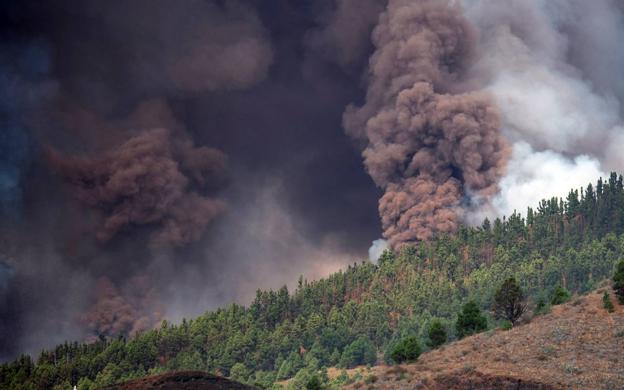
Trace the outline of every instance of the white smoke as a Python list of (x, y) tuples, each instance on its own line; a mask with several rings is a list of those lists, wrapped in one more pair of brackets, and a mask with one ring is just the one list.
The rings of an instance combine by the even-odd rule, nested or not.
[(624, 158), (621, 153), (624, 137), (621, 100), (624, 95), (624, 87), (616, 72), (624, 66), (624, 47), (619, 43), (624, 36), (623, 9), (612, 0), (600, 0), (589, 2), (577, 0), (513, 0), (502, 2), (495, 0), (464, 1), (463, 5), (467, 16), (480, 31), (480, 59), (474, 70), (482, 79), (487, 89), (494, 97), (502, 113), (504, 135), (513, 145), (513, 155), (508, 165), (506, 176), (500, 182), (501, 193), (486, 207), (468, 217), (473, 223), (485, 215), (508, 214), (514, 210), (522, 211), (545, 197), (557, 196), (564, 197), (569, 189), (583, 186), (612, 170), (624, 170)]
[(376, 265), (380, 257), (383, 253), (389, 246), (386, 240), (380, 238), (373, 241), (371, 246), (368, 251), (369, 260)]
[(600, 170), (600, 163), (594, 158), (584, 155), (568, 158), (550, 150), (536, 151), (526, 142), (520, 141), (514, 144), (513, 152), (507, 175), (501, 180), (500, 185), (501, 190), (488, 207), (480, 209), (468, 216), (470, 223), (480, 224), (485, 217), (492, 218), (502, 215), (509, 215), (516, 211), (524, 214), (528, 206), (534, 207), (544, 198), (553, 196), (564, 197), (570, 189), (584, 187), (591, 182), (595, 182), (598, 177), (606, 177), (605, 173)]

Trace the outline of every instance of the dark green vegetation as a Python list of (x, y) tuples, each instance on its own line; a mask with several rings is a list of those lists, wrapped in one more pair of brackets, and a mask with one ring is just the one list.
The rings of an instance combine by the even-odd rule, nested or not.
[(551, 301), (551, 305), (558, 305), (562, 304), (566, 302), (570, 299), (571, 295), (569, 291), (563, 287), (559, 285), (555, 288)]
[(429, 326), (428, 333), (428, 339), (427, 344), (431, 349), (436, 348), (442, 345), (447, 341), (448, 335), (445, 327), (441, 320), (437, 319), (434, 319)]
[(549, 306), (547, 306), (545, 301), (543, 297), (539, 297), (534, 307), (533, 314), (537, 316), (538, 315), (545, 314), (549, 312)]
[(203, 390), (254, 390), (253, 387), (238, 383), (219, 376), (214, 375), (199, 371), (177, 371), (128, 381), (121, 384), (103, 387), (103, 390), (145, 390), (149, 389), (153, 390), (157, 389), (194, 390), (202, 389)]
[(461, 338), (478, 333), (487, 329), (487, 318), (481, 314), (481, 310), (474, 300), (470, 300), (463, 306), (461, 311), (458, 315), (456, 323), (456, 333), (459, 338)]
[(494, 299), (494, 314), (497, 319), (505, 319), (510, 322), (512, 326), (518, 321), (526, 309), (525, 298), (521, 288), (515, 278), (511, 277), (504, 281), (500, 288), (496, 292)]
[[(293, 386), (314, 386), (315, 376), (325, 385), (327, 377), (323, 367), (372, 363), (406, 337), (414, 336), (419, 345), (427, 345), (431, 323), (439, 318), (449, 325), (451, 340), (496, 324), (489, 311), (493, 306), (497, 290), (508, 278), (515, 278), (531, 306), (535, 306), (540, 297), (550, 300), (557, 286), (574, 293), (590, 291), (601, 281), (612, 276), (617, 263), (624, 258), (624, 192), (622, 178), (612, 174), (607, 182), (601, 181), (580, 191), (571, 191), (566, 200), (554, 198), (542, 201), (536, 209), (528, 209), (526, 219), (516, 212), (508, 218), (485, 221), (479, 228), (463, 227), (453, 236), (444, 236), (406, 248), (397, 253), (385, 252), (378, 265), (366, 262), (353, 265), (322, 280), (311, 282), (300, 279), (297, 289), (291, 293), (284, 287), (276, 291), (259, 291), (249, 308), (233, 304), (177, 325), (164, 322), (161, 327), (128, 340), (121, 338), (101, 340), (92, 344), (67, 343), (42, 353), (34, 360), (26, 356), (0, 366), (0, 388), (34, 389), (79, 383), (81, 389), (172, 370), (201, 370), (234, 377), (238, 380), (266, 388), (278, 379), (294, 377)], [(614, 278), (616, 291), (624, 291), (624, 264)]]
[(602, 298), (603, 302), (603, 306), (607, 311), (611, 313), (614, 312), (614, 306), (611, 300), (609, 293), (605, 291)]
[(392, 351), (390, 357), (393, 362), (397, 363), (410, 362), (414, 361), (418, 358), (422, 351), (419, 342), (418, 337), (414, 336), (409, 336), (397, 342)]
[(352, 367), (360, 365), (374, 364), (376, 360), (376, 349), (372, 342), (366, 336), (360, 336), (345, 348), (340, 359), (339, 365), (343, 367)]
[(616, 294), (618, 298), (619, 304), (624, 304), (624, 260), (618, 263), (613, 278), (613, 287)]

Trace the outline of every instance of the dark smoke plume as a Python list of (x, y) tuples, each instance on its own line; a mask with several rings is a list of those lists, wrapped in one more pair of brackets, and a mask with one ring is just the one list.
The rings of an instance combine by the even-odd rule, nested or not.
[(370, 60), (367, 99), (363, 107), (348, 106), (344, 116), (344, 124), (348, 134), (366, 144), (363, 155), (366, 168), (376, 184), (386, 191), (379, 203), (384, 236), (393, 248), (418, 240), (426, 240), (436, 233), (453, 232), (457, 227), (468, 198), (474, 201), (496, 194), (498, 182), (504, 172), (508, 149), (500, 134), (498, 113), (492, 101), (481, 92), (464, 92), (469, 81), (466, 76), (474, 55), (475, 32), (461, 14), (459, 7), (447, 1), (415, 1), (391, 0), (373, 33), (373, 40), (376, 50)]
[(223, 211), (225, 205), (222, 201), (202, 195), (193, 189), (203, 187), (214, 177), (221, 174), (224, 168), (224, 155), (218, 150), (205, 147), (195, 147), (190, 139), (162, 127), (143, 131), (101, 157), (89, 158), (67, 158), (54, 151), (50, 151), (50, 161), (71, 187), (75, 196), (85, 204), (103, 211), (104, 220), (97, 233), (97, 238), (103, 242), (108, 241), (126, 227), (136, 225), (153, 225), (158, 226), (152, 236), (152, 243), (179, 246), (199, 239), (210, 222)]
[[(341, 119), (346, 103), (362, 99), (361, 77), (373, 48), (369, 38), (385, 0), (258, 1), (239, 0), (194, 0), (173, 4), (168, 0), (55, 1), (9, 0), (0, 6), (0, 69), (2, 132), (0, 136), (0, 254), (12, 272), (0, 282), (0, 336), (12, 342), (0, 343), (0, 360), (97, 333), (112, 337), (153, 325), (161, 316), (173, 322), (231, 302), (248, 303), (258, 288), (278, 288), (303, 274), (310, 278), (321, 277), (363, 256), (370, 241), (378, 236), (379, 222), (375, 206), (380, 193), (361, 168), (361, 157), (342, 130)], [(145, 276), (146, 288), (130, 292), (135, 275)], [(5, 217), (7, 211), (16, 211), (14, 220)]]
[(333, 4), (333, 9), (323, 12), (320, 18), (321, 27), (309, 32), (306, 37), (307, 44), (316, 54), (345, 68), (351, 67), (361, 59), (367, 52), (370, 45), (370, 32), (377, 22), (379, 15), (385, 7), (386, 0), (336, 0)]
[[(129, 333), (156, 311), (173, 322), (234, 301), (248, 304), (258, 288), (277, 288), (302, 274), (317, 278), (366, 255), (366, 248), (380, 233), (380, 210), (384, 234), (396, 246), (451, 230), (461, 221), (474, 221), (523, 209), (546, 195), (564, 195), (571, 185), (582, 185), (609, 170), (622, 170), (624, 83), (615, 76), (624, 63), (624, 13), (617, 0), (401, 0), (185, 0), (82, 0), (4, 0), (0, 7), (0, 361), (94, 333)], [(507, 150), (498, 133), (499, 126), (513, 147), (513, 155), (505, 168)], [(227, 155), (227, 180), (221, 180), (222, 156)], [(100, 278), (109, 279), (111, 287), (94, 291)], [(130, 291), (137, 275), (148, 287)], [(119, 307), (120, 319), (108, 314), (107, 307)], [(385, 248), (384, 240), (376, 240), (373, 253)]]
[(154, 296), (155, 292), (150, 286), (148, 279), (143, 276), (130, 279), (125, 291), (121, 292), (107, 277), (101, 277), (97, 282), (95, 290), (95, 302), (82, 317), (81, 321), (85, 323), (92, 335), (99, 335), (107, 337), (115, 337), (119, 335), (133, 335), (137, 333), (154, 327), (162, 318), (162, 313), (158, 303)]

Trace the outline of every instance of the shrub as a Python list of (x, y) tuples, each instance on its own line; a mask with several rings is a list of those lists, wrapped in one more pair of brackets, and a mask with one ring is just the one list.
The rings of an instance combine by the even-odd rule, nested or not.
[(605, 291), (602, 298), (603, 302), (603, 307), (610, 313), (612, 313), (614, 310), (614, 306), (610, 298), (609, 292)]
[(542, 348), (543, 353), (549, 356), (553, 356), (556, 354), (557, 350), (554, 345), (547, 345)]
[(462, 369), (464, 373), (468, 373), (467, 374), (475, 371), (476, 367), (474, 365), (470, 364), (465, 364)]
[(620, 304), (624, 304), (624, 260), (617, 263), (616, 270), (613, 277), (613, 288)]
[(512, 326), (514, 325), (526, 310), (525, 298), (523, 293), (515, 278), (511, 277), (504, 281), (495, 294), (493, 308), (496, 318), (508, 320)]
[(447, 340), (447, 332), (445, 327), (442, 322), (438, 319), (434, 319), (430, 324), (428, 330), (428, 340), (427, 345), (431, 348), (436, 348), (444, 344)]
[(564, 363), (562, 367), (564, 371), (568, 374), (576, 374), (581, 372), (581, 370), (573, 364), (571, 363)]
[(365, 378), (365, 383), (369, 384), (374, 383), (378, 381), (378, 377), (376, 375), (372, 374)]
[(571, 294), (568, 290), (559, 285), (559, 286), (556, 287), (551, 300), (551, 304), (554, 305), (558, 305), (562, 304), (566, 302), (570, 299)]
[(342, 369), (339, 375), (328, 381), (326, 388), (331, 389), (340, 389), (352, 382), (349, 376), (346, 371), (347, 370)]
[(482, 331), (487, 329), (487, 320), (481, 313), (481, 311), (475, 301), (469, 301), (463, 306), (462, 311), (458, 314), (458, 318), (456, 324), (456, 330), (458, 337), (462, 338)]
[(318, 376), (313, 374), (307, 382), (305, 386), (306, 390), (320, 390), (322, 389), (322, 385), (320, 380)]
[(513, 325), (511, 322), (512, 321), (505, 320), (501, 323), (500, 328), (501, 330), (507, 331), (512, 329)]
[(394, 347), (391, 353), (391, 359), (396, 363), (411, 362), (417, 360), (417, 359), (421, 353), (421, 349), (420, 345), (416, 336), (408, 336), (397, 343)]
[(544, 298), (540, 297), (537, 302), (533, 312), (534, 316), (546, 314), (550, 311), (550, 307), (546, 304), (546, 302)]

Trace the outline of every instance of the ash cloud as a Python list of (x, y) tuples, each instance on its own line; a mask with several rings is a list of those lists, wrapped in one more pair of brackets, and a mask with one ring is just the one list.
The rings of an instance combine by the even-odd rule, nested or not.
[(310, 49), (317, 55), (346, 68), (351, 67), (354, 63), (361, 62), (362, 58), (370, 51), (371, 44), (370, 35), (372, 29), (376, 24), (381, 13), (385, 7), (387, 0), (338, 0), (328, 3), (326, 9), (319, 14), (319, 27), (309, 31), (306, 37), (306, 41)]
[[(153, 272), (160, 275), (169, 275), (175, 282), (170, 284), (166, 294), (170, 297), (168, 313), (171, 319), (179, 321), (185, 316), (201, 314), (207, 307), (214, 307), (225, 302), (252, 302), (258, 289), (275, 289), (286, 284), (291, 292), (296, 288), (298, 279), (301, 274), (309, 281), (323, 277), (362, 259), (361, 250), (350, 246), (345, 232), (327, 231), (312, 236), (310, 231), (315, 229), (314, 222), (299, 217), (294, 205), (288, 200), (289, 190), (284, 179), (277, 179), (273, 176), (258, 178), (250, 177), (228, 190), (230, 202), (238, 206), (229, 210), (223, 217), (223, 223), (216, 225), (202, 250), (202, 256), (210, 260), (201, 264), (181, 263), (169, 258), (153, 264)], [(178, 287), (186, 283), (197, 286), (205, 282), (207, 275), (219, 275), (211, 280), (211, 289), (185, 289)], [(241, 185), (250, 186), (257, 189), (252, 195), (241, 193), (237, 187)]]
[(52, 150), (49, 158), (54, 168), (71, 187), (75, 197), (88, 206), (102, 211), (105, 216), (96, 233), (98, 240), (107, 242), (126, 228), (135, 225), (154, 225), (158, 226), (151, 236), (151, 244), (181, 246), (200, 239), (208, 224), (224, 211), (225, 204), (220, 200), (203, 195), (192, 189), (205, 185), (224, 170), (225, 160), (223, 153), (215, 149), (204, 147), (196, 148), (184, 134), (173, 134), (169, 129), (157, 128), (142, 131), (102, 157), (86, 158), (68, 158)]
[(475, 56), (475, 31), (461, 13), (460, 8), (446, 1), (390, 1), (373, 33), (372, 39), (376, 49), (370, 60), (366, 103), (361, 107), (350, 106), (345, 113), (344, 122), (347, 133), (366, 144), (363, 153), (366, 169), (377, 185), (386, 191), (378, 203), (384, 236), (394, 248), (420, 240), (427, 240), (437, 233), (449, 233), (455, 231), (469, 202), (486, 200), (497, 192), (499, 179), (503, 176), (508, 152), (506, 143), (499, 132), (500, 123), (497, 109), (492, 100), (483, 92), (466, 90), (471, 81), (466, 75)]
[[(162, 317), (175, 321), (233, 301), (248, 303), (257, 288), (278, 288), (303, 274), (312, 280), (367, 256), (367, 245), (383, 231), (393, 247), (452, 230), (461, 222), (512, 211), (541, 196), (552, 196), (611, 168), (621, 169), (622, 83), (615, 77), (622, 64), (622, 6), (614, 1), (437, 1), (331, 0), (309, 1), (190, 1), (173, 4), (165, 0), (56, 2), (9, 1), (0, 6), (0, 85), (1, 151), (0, 186), (0, 255), (12, 275), (0, 270), (0, 335), (11, 342), (0, 345), (0, 360), (67, 340), (135, 331), (150, 326)], [(386, 244), (378, 241), (370, 256)]]
[[(482, 53), (476, 65), (479, 75), (500, 108), (503, 132), (513, 145), (513, 154), (507, 174), (501, 183), (502, 191), (489, 207), (479, 209), (473, 217), (476, 221), (484, 215), (497, 215), (515, 210), (523, 211), (536, 202), (538, 196), (565, 196), (571, 185), (580, 186), (611, 170), (623, 170), (624, 163), (619, 152), (623, 141), (622, 111), (623, 85), (616, 72), (624, 65), (624, 51), (618, 43), (624, 35), (624, 13), (618, 2), (608, 0), (591, 2), (575, 1), (511, 1), (504, 4), (494, 1), (463, 1), (467, 16), (480, 31), (481, 38), (479, 49)], [(539, 165), (544, 169), (527, 169)]]
[[(127, 334), (151, 326), (162, 318), (178, 320), (233, 301), (247, 304), (258, 287), (277, 288), (286, 283), (295, 283), (299, 274), (316, 279), (364, 255), (365, 243), (377, 235), (378, 224), (374, 206), (378, 192), (362, 170), (358, 153), (340, 128), (343, 107), (361, 93), (359, 80), (371, 47), (368, 37), (375, 20), (374, 12), (366, 11), (362, 23), (337, 46), (345, 48), (357, 40), (359, 48), (349, 55), (348, 65), (320, 47), (333, 46), (334, 32), (312, 44), (310, 36), (328, 27), (343, 6), (328, 0), (318, 7), (287, 2), (193, 1), (174, 6), (167, 1), (57, 2), (53, 5), (25, 1), (2, 5), (1, 40), (24, 49), (28, 42), (41, 42), (47, 73), (17, 90), (45, 90), (45, 96), (33, 96), (32, 102), (7, 106), (7, 112), (26, 121), (20, 131), (32, 146), (12, 164), (19, 168), (12, 195), (23, 206), (14, 224), (2, 223), (1, 254), (11, 253), (9, 265), (14, 273), (0, 293), (0, 333), (13, 341), (0, 347), (0, 360), (24, 352), (34, 353), (65, 340)], [(9, 80), (30, 80), (28, 68), (13, 67)], [(145, 287), (132, 291), (138, 277)]]
[[(274, 56), (270, 38), (256, 10), (249, 2), (230, 0), (224, 2), (193, 0), (174, 6), (165, 0), (127, 2), (116, 0), (104, 4), (94, 0), (79, 3), (64, 1), (42, 7), (42, 22), (50, 38), (55, 42), (54, 51), (58, 74), (64, 79), (65, 89), (91, 106), (108, 113), (120, 110), (131, 99), (162, 95), (175, 96), (199, 94), (208, 91), (238, 90), (249, 87), (266, 78)], [(62, 22), (66, 27), (60, 28)]]
[(135, 276), (129, 280), (123, 292), (106, 277), (99, 278), (96, 283), (95, 294), (95, 303), (89, 307), (88, 311), (82, 315), (80, 319), (87, 327), (94, 340), (93, 335), (107, 337), (115, 337), (119, 335), (132, 335), (155, 327), (163, 317), (160, 309), (158, 300), (154, 298), (156, 294), (147, 277)]

